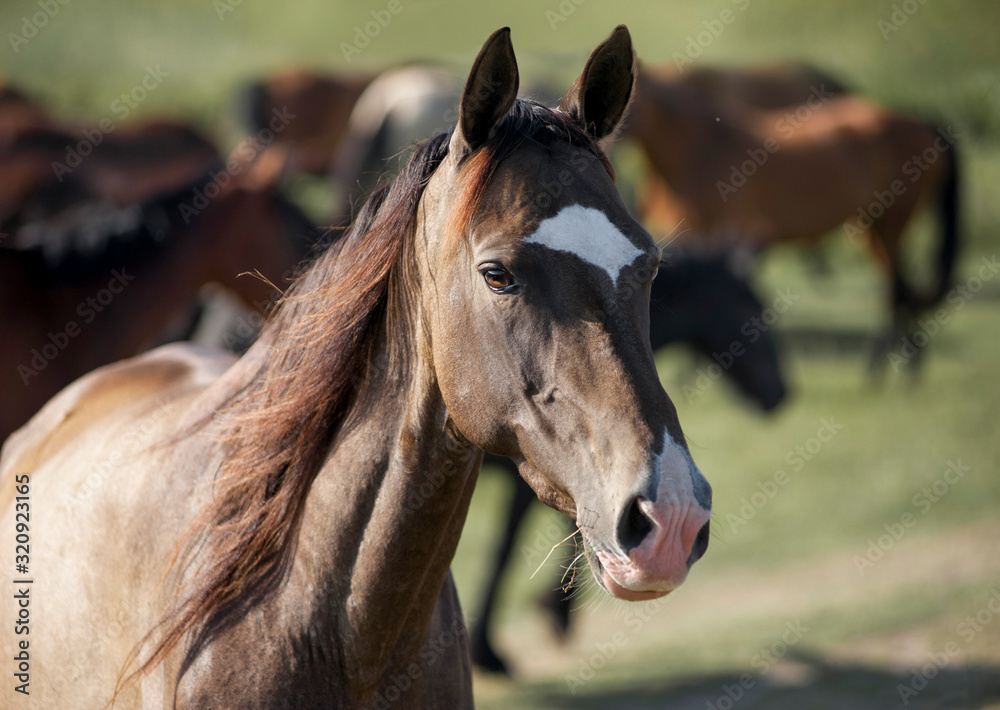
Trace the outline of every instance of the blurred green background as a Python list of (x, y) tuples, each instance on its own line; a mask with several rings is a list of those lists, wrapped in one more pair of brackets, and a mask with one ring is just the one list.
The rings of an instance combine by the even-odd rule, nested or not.
[[(868, 257), (836, 233), (823, 245), (833, 273), (821, 279), (805, 266), (800, 248), (773, 249), (764, 256), (754, 278), (760, 297), (768, 305), (780, 288), (801, 296), (779, 322), (793, 398), (775, 415), (764, 418), (746, 407), (723, 380), (692, 396), (705, 365), (680, 348), (658, 354), (663, 381), (677, 406), (693, 455), (715, 488), (714, 537), (687, 584), (658, 606), (633, 608), (590, 591), (579, 595), (575, 629), (563, 645), (557, 642), (534, 599), (551, 586), (558, 564), (528, 579), (552, 543), (555, 513), (539, 506), (517, 546), (516, 563), (502, 593), (498, 643), (518, 674), (513, 681), (476, 675), (477, 702), (484, 708), (890, 708), (904, 705), (900, 691), (922, 667), (927, 687), (908, 700), (909, 707), (1000, 708), (1000, 619), (987, 605), (1000, 609), (1000, 440), (998, 354), (1000, 278), (987, 279), (935, 335), (923, 368), (915, 378), (889, 370), (879, 381), (868, 377), (864, 349), (811, 347), (791, 335), (806, 328), (845, 335), (871, 333), (886, 323), (882, 280)], [(1000, 253), (1000, 3), (845, 0), (825, 4), (778, 0), (679, 2), (515, 1), (490, 3), (402, 0), (402, 11), (348, 63), (342, 48), (385, 2), (317, 1), (284, 3), (177, 0), (169, 2), (51, 2), (55, 13), (28, 39), (23, 20), (43, 11), (44, 1), (0, 4), (3, 73), (68, 119), (94, 122), (112, 114), (112, 102), (140, 82), (150, 66), (168, 74), (131, 117), (173, 116), (193, 120), (228, 149), (239, 137), (233, 98), (244, 82), (280, 68), (304, 64), (340, 73), (368, 72), (413, 59), (440, 60), (463, 75), (489, 32), (511, 25), (523, 81), (568, 86), (593, 48), (618, 23), (628, 24), (642, 62), (667, 65), (728, 8), (736, 17), (693, 58), (698, 63), (740, 65), (788, 59), (805, 60), (829, 71), (868, 98), (948, 125), (959, 136), (962, 165), (962, 247), (956, 283), (967, 283), (982, 262)], [(483, 473), (454, 568), (464, 605), (470, 614), (491, 556), (509, 483), (488, 468)], [(935, 223), (927, 217), (915, 224), (909, 239), (912, 269), (926, 272)], [(858, 562), (908, 512), (917, 521), (869, 567)], [(741, 507), (782, 469), (789, 481), (741, 524)], [(925, 510), (921, 490), (942, 478), (951, 461), (969, 469)], [(795, 447), (809, 447), (824, 418), (844, 427), (799, 465)], [(630, 189), (639, 173), (639, 158), (626, 147), (618, 154), (623, 189)], [(928, 665), (953, 643), (959, 650), (938, 668)], [(788, 623), (803, 630), (786, 649)], [(961, 624), (979, 613), (977, 631)]]

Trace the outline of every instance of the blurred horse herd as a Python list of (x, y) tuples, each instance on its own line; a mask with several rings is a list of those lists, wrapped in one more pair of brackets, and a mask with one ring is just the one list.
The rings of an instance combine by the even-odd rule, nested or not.
[[(207, 284), (222, 285), (252, 312), (262, 313), (297, 273), (297, 267), (336, 240), (358, 206), (390, 173), (411, 145), (454, 125), (462, 83), (442, 67), (412, 64), (365, 76), (340, 76), (299, 69), (260, 79), (236, 97), (247, 134), (227, 156), (201, 131), (177, 121), (149, 119), (109, 129), (60, 119), (18, 86), (0, 84), (0, 307), (3, 313), (0, 441), (27, 421), (46, 401), (80, 375), (164, 342), (192, 337), (204, 316)], [(764, 412), (779, 406), (787, 391), (773, 333), (748, 337), (747, 326), (765, 310), (748, 283), (754, 256), (771, 243), (816, 241), (836, 228), (863, 241), (886, 276), (886, 304), (890, 327), (880, 340), (885, 348), (910, 329), (916, 317), (942, 299), (950, 285), (958, 247), (958, 154), (953, 138), (930, 123), (875, 105), (816, 68), (795, 64), (734, 69), (642, 67), (629, 116), (617, 145), (632, 141), (645, 157), (645, 169), (632, 206), (664, 251), (651, 296), (650, 338), (654, 349), (678, 342), (717, 362), (747, 400)], [(510, 473), (514, 489), (494, 570), (479, 608), (473, 610), (473, 660), (486, 670), (508, 671), (489, 641), (491, 614), (504, 566), (534, 494), (508, 460), (490, 457), (492, 463)], [(915, 285), (902, 268), (906, 233), (920, 207), (935, 209), (941, 223), (931, 285)], [(310, 219), (287, 194), (287, 186), (302, 175), (320, 179), (337, 205), (324, 219)], [(569, 622), (565, 588), (546, 602), (563, 631)], [(556, 195), (562, 187), (556, 182), (542, 188)]]

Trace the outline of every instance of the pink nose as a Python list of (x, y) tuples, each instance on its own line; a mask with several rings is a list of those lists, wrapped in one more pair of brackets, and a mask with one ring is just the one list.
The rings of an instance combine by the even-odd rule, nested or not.
[(684, 506), (659, 506), (639, 497), (626, 511), (619, 527), (619, 538), (628, 555), (628, 561), (601, 552), (598, 557), (605, 569), (604, 582), (609, 591), (620, 598), (636, 600), (663, 596), (682, 584), (691, 566), (704, 555), (708, 545), (710, 511), (695, 503)]

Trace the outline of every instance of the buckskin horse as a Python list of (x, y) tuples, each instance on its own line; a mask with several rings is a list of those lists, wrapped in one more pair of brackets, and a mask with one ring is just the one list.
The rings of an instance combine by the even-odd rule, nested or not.
[[(678, 588), (707, 547), (711, 488), (691, 459), (673, 406), (659, 382), (648, 340), (649, 287), (660, 255), (652, 239), (624, 209), (597, 141), (615, 132), (634, 85), (634, 56), (628, 31), (620, 26), (596, 49), (556, 111), (517, 98), (518, 74), (508, 28), (492, 34), (474, 62), (460, 102), (457, 127), (422, 144), (395, 181), (373, 193), (348, 233), (297, 281), (244, 358), (177, 344), (94, 372), (68, 387), (6, 444), (2, 467), (6, 530), (14, 525), (14, 493), (30, 496), (32, 607), (30, 702), (55, 707), (102, 707), (116, 694), (121, 706), (280, 708), (380, 706), (447, 708), (472, 706), (469, 650), (449, 567), (466, 516), (483, 449), (512, 458), (540, 498), (577, 521), (597, 583), (621, 600), (654, 600)], [(563, 170), (573, 176), (556, 200), (539, 189)], [(3, 656), (17, 656), (15, 634), (2, 635)], [(63, 499), (87, 485), (86, 499), (66, 505)], [(10, 545), (0, 555), (6, 569), (15, 569)], [(12, 595), (6, 594), (3, 615), (13, 619)]]
[[(671, 225), (683, 218), (692, 244), (698, 241), (746, 245), (753, 249), (779, 242), (813, 242), (843, 224), (849, 238), (864, 237), (890, 282), (889, 299), (895, 333), (909, 327), (913, 316), (940, 301), (949, 289), (958, 247), (958, 171), (954, 138), (919, 120), (880, 108), (860, 98), (833, 94), (813, 97), (802, 112), (786, 110), (762, 111), (747, 105), (737, 107), (680, 83), (641, 72), (627, 130), (642, 147), (651, 167), (669, 189), (663, 193), (672, 210)], [(934, 285), (920, 290), (909, 283), (901, 265), (904, 232), (920, 206), (935, 203), (942, 222)]]

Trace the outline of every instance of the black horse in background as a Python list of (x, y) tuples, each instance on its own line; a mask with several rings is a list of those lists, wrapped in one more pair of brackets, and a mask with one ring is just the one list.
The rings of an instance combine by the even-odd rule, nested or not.
[[(651, 290), (650, 311), (650, 338), (653, 351), (673, 343), (686, 343), (695, 351), (720, 364), (728, 364), (724, 371), (746, 399), (765, 412), (776, 408), (785, 397), (786, 391), (776, 347), (770, 333), (752, 327), (753, 318), (762, 318), (763, 308), (744, 279), (735, 274), (724, 254), (693, 254), (665, 253)], [(509, 674), (507, 664), (495, 652), (490, 641), (490, 633), (497, 592), (520, 526), (535, 496), (510, 459), (486, 454), (483, 462), (508, 473), (514, 487), (507, 513), (507, 521), (495, 554), (495, 562), (473, 622), (471, 635), (473, 662), (484, 670)], [(553, 615), (557, 628), (563, 634), (569, 629), (570, 594), (557, 579), (557, 586), (542, 602)], [(729, 359), (722, 354), (742, 353)]]

